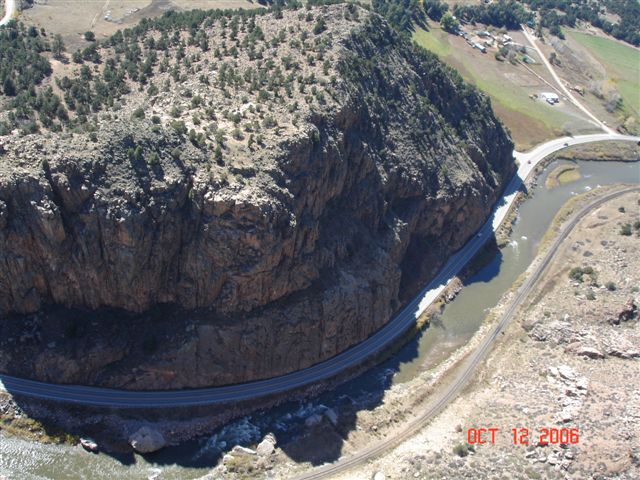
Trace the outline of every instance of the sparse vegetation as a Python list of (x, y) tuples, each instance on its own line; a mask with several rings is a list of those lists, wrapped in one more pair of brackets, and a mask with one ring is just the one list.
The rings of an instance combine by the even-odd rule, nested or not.
[(594, 269), (590, 266), (585, 266), (583, 267), (575, 267), (570, 270), (569, 275), (570, 278), (581, 283), (584, 282), (584, 275), (588, 275), (593, 283), (597, 278), (597, 274)]
[(620, 235), (627, 236), (633, 235), (632, 234), (632, 225), (629, 223), (624, 223), (620, 228), (620, 232), (619, 230)]
[(473, 446), (466, 443), (459, 443), (454, 446), (453, 451), (454, 454), (460, 457), (466, 457), (469, 453), (470, 452), (474, 452), (475, 450)]
[(57, 427), (51, 425), (47, 425), (35, 419), (28, 417), (23, 411), (18, 414), (10, 411), (6, 413), (0, 413), (0, 429), (19, 438), (23, 438), (48, 444), (64, 444), (75, 445), (79, 441), (78, 437), (70, 434)]
[(547, 175), (545, 185), (547, 189), (551, 189), (581, 179), (581, 174), (577, 165), (568, 165), (564, 164), (557, 167)]
[(632, 116), (636, 123), (640, 115), (640, 98), (638, 93), (640, 89), (640, 65), (637, 59), (638, 52), (629, 46), (611, 39), (592, 35), (570, 29), (566, 34), (586, 48), (606, 69), (606, 82), (609, 90), (603, 91), (602, 86), (598, 86), (600, 91), (593, 94), (599, 96), (609, 110)]

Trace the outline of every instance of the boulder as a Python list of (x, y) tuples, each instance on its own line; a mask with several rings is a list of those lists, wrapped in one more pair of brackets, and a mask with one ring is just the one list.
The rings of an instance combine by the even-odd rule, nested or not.
[(534, 327), (540, 323), (540, 319), (538, 318), (528, 318), (530, 319), (525, 319), (522, 323), (522, 327), (526, 332), (530, 332)]
[(264, 439), (258, 444), (256, 451), (257, 455), (261, 457), (269, 457), (274, 453), (275, 449), (276, 440), (273, 434), (269, 433), (271, 434), (266, 435)]
[(576, 383), (576, 387), (580, 390), (587, 390), (589, 383), (588, 379), (585, 377), (581, 377), (577, 379)]
[(604, 358), (604, 354), (595, 348), (586, 346), (582, 346), (576, 349), (576, 354), (579, 355), (594, 359), (602, 359)]
[(549, 463), (551, 465), (556, 465), (559, 463), (559, 459), (557, 455), (554, 453), (553, 453), (547, 456), (547, 463)]
[(379, 471), (372, 476), (372, 480), (385, 480), (386, 478), (385, 474), (383, 472)]
[(567, 409), (563, 409), (560, 413), (557, 418), (558, 423), (565, 423), (569, 422), (573, 420), (573, 414)]
[(252, 455), (256, 455), (256, 451), (252, 449), (238, 445), (235, 445), (231, 451), (232, 456), (233, 455), (240, 456)]
[(318, 425), (322, 422), (322, 416), (318, 414), (314, 414), (310, 416), (305, 420), (305, 426), (310, 427), (312, 427)]
[(324, 416), (330, 421), (333, 426), (336, 426), (338, 422), (338, 416), (336, 412), (332, 409), (331, 408), (327, 408), (323, 413)]
[(633, 319), (637, 311), (637, 307), (634, 302), (634, 298), (629, 298), (623, 309), (619, 312), (618, 317), (618, 321), (627, 321)]
[(608, 352), (609, 355), (625, 359), (637, 358), (640, 357), (640, 350), (628, 349), (622, 349), (618, 347), (612, 347)]
[(567, 380), (571, 381), (575, 380), (576, 376), (574, 371), (570, 366), (564, 365), (562, 365), (557, 368), (557, 370), (560, 376), (561, 377)]
[(157, 430), (149, 426), (143, 426), (129, 437), (129, 443), (135, 451), (145, 454), (154, 452), (166, 446), (166, 442), (162, 434)]
[(98, 445), (93, 439), (89, 438), (81, 438), (80, 441), (80, 445), (86, 450), (92, 452), (96, 452), (100, 449)]

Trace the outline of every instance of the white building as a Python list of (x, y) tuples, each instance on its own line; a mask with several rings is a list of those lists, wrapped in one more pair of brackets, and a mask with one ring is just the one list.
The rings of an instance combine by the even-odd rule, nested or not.
[(556, 103), (559, 103), (560, 100), (557, 94), (550, 92), (543, 92), (540, 94), (540, 98), (545, 101), (552, 105)]
[(486, 53), (486, 47), (478, 43), (475, 43), (473, 44), (474, 48), (475, 48), (479, 50), (483, 53)]

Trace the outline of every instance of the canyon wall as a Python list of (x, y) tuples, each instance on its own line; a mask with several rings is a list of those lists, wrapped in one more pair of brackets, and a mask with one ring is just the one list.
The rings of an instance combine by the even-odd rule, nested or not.
[[(150, 121), (117, 120), (101, 123), (97, 143), (75, 134), (59, 134), (51, 138), (27, 137), (6, 143), (0, 162), (0, 371), (58, 383), (80, 383), (139, 389), (210, 386), (275, 376), (311, 365), (345, 350), (375, 332), (481, 226), (514, 170), (511, 138), (492, 110), (488, 100), (435, 58), (400, 38), (379, 16), (362, 11), (361, 20), (333, 44), (331, 52), (338, 76), (331, 103), (308, 109), (297, 129), (283, 129), (251, 153), (241, 152), (227, 161), (223, 177), (211, 175), (211, 156), (168, 129), (155, 129)], [(141, 145), (158, 153), (158, 163), (132, 158), (130, 148)], [(338, 5), (323, 9), (328, 24), (335, 23), (346, 7)]]

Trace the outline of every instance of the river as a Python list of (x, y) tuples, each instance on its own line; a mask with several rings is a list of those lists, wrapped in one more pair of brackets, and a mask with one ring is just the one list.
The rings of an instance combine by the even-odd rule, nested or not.
[(80, 447), (46, 445), (9, 437), (0, 431), (0, 475), (23, 480), (50, 479), (54, 480), (107, 479), (135, 480), (152, 478), (161, 471), (163, 480), (196, 478), (203, 475), (214, 466), (222, 450), (219, 446), (253, 442), (269, 431), (276, 431), (280, 439), (303, 428), (304, 419), (316, 409), (326, 406), (336, 407), (346, 399), (380, 395), (388, 385), (403, 383), (435, 365), (471, 338), (486, 317), (487, 311), (496, 305), (505, 291), (509, 289), (515, 280), (528, 266), (536, 255), (538, 245), (559, 208), (571, 197), (602, 185), (633, 182), (640, 183), (640, 166), (636, 163), (612, 162), (578, 162), (582, 176), (580, 180), (548, 190), (544, 185), (547, 174), (562, 162), (552, 162), (541, 175), (532, 197), (521, 204), (509, 245), (501, 250), (486, 266), (466, 281), (463, 290), (445, 309), (438, 322), (427, 329), (407, 345), (391, 359), (331, 392), (325, 393), (311, 403), (292, 402), (264, 413), (239, 420), (211, 437), (188, 442), (180, 446), (166, 449), (146, 458), (138, 455), (122, 457), (87, 453)]

